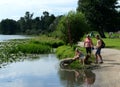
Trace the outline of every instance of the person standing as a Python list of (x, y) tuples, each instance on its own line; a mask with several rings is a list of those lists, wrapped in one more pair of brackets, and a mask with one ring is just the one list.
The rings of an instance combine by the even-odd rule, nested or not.
[(87, 56), (88, 55), (92, 56), (91, 55), (91, 51), (93, 46), (93, 44), (92, 40), (89, 35), (87, 35), (84, 41), (84, 46), (86, 49)]
[(96, 35), (97, 42), (96, 46), (96, 50), (95, 54), (96, 62), (94, 63), (98, 63), (98, 59), (100, 58), (100, 63), (103, 63), (103, 60), (101, 54), (101, 50), (102, 46), (101, 48), (102, 44), (102, 40), (99, 35)]

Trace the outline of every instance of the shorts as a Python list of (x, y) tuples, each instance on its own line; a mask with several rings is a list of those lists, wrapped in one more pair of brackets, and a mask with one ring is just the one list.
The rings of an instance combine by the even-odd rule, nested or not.
[(91, 55), (91, 47), (86, 47), (86, 51), (87, 55), (89, 52)]
[(82, 53), (79, 57), (79, 59), (84, 59), (85, 57), (84, 53), (83, 55)]
[(101, 53), (101, 48), (97, 48), (96, 53), (94, 54), (98, 55), (96, 54), (100, 55)]

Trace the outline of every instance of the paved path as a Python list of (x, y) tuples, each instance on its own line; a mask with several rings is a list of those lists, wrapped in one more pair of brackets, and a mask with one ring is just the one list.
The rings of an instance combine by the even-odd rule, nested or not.
[[(116, 66), (119, 66), (120, 68), (120, 50), (107, 48), (103, 48), (101, 51), (101, 55), (103, 56), (104, 63), (99, 65), (102, 67), (107, 66), (113, 66), (110, 68), (114, 68), (112, 67), (116, 68)], [(83, 42), (79, 42), (78, 45), (82, 47), (83, 47)], [(93, 55), (95, 52), (95, 50), (93, 50)]]
[[(102, 64), (100, 64), (100, 68), (96, 70), (93, 70), (96, 75), (96, 80), (92, 87), (120, 87), (120, 50), (107, 48), (103, 48), (101, 51), (101, 55), (102, 53), (104, 63)], [(78, 44), (79, 46), (83, 46), (83, 42), (79, 42)]]

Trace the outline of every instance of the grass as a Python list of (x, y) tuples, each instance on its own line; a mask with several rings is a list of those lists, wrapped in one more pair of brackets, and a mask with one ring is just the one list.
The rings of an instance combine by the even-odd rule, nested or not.
[[(68, 45), (63, 45), (65, 46), (61, 46), (56, 49), (56, 53), (57, 57), (61, 60), (62, 59), (69, 58), (73, 58), (75, 55), (75, 48), (77, 47), (81, 52), (85, 54), (85, 48), (81, 47), (74, 46), (72, 47)], [(66, 67), (70, 69), (70, 68), (75, 69), (81, 69), (86, 67), (87, 69), (86, 64), (84, 67), (83, 64), (78, 61), (80, 60), (77, 60), (73, 62), (74, 63), (71, 63), (69, 67)], [(89, 61), (93, 62), (95, 59), (93, 56), (93, 54), (91, 58), (89, 58)]]
[(107, 39), (103, 39), (106, 44), (107, 49), (108, 48), (112, 48), (119, 49), (120, 51), (120, 38), (113, 39), (105, 38)]
[[(115, 39), (109, 38), (103, 38), (104, 41), (106, 45), (106, 48), (110, 48), (119, 49), (120, 51), (120, 38), (113, 38)], [(97, 42), (96, 38), (92, 38), (94, 45), (96, 45), (96, 40)]]
[(51, 46), (53, 48), (57, 48), (59, 46), (64, 45), (64, 42), (61, 40), (57, 38), (45, 36), (46, 35), (40, 35), (42, 36), (38, 36), (36, 37), (31, 39), (31, 42), (39, 44), (45, 44)]
[(112, 48), (119, 49), (120, 51), (120, 38), (118, 38), (120, 35), (119, 33), (113, 33), (112, 37), (113, 35), (113, 38), (109, 38), (108, 32), (107, 34), (105, 31), (105, 34), (107, 38), (103, 39), (106, 44), (106, 48)]
[[(106, 48), (110, 48), (119, 49), (120, 51), (120, 38), (117, 37), (120, 37), (120, 34), (118, 33), (113, 33), (112, 37), (113, 35), (113, 38), (109, 38), (109, 36), (107, 32), (105, 32), (105, 34), (106, 38), (102, 38), (104, 41), (106, 45)], [(93, 38), (92, 36), (92, 39), (95, 46), (96, 44), (96, 40), (97, 42), (96, 38)], [(98, 32), (94, 32), (95, 35), (99, 33)], [(83, 41), (85, 37), (84, 35), (83, 39)]]

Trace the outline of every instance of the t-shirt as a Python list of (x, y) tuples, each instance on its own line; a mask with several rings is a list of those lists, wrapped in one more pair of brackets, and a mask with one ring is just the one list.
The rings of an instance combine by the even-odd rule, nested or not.
[(97, 45), (95, 46), (100, 47), (102, 43), (101, 40), (97, 40)]
[(84, 42), (84, 46), (87, 47), (92, 47), (92, 43), (91, 39), (86, 38)]

